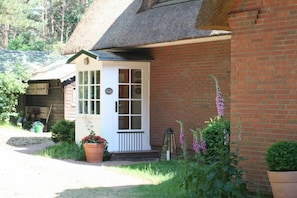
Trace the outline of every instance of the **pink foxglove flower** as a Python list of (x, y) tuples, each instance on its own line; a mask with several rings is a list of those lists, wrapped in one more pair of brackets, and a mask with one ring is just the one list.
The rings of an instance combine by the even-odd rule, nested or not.
[(222, 91), (221, 93), (220, 88), (217, 78), (213, 75), (208, 75), (215, 81), (216, 87), (216, 104), (217, 108), (218, 116), (221, 117), (224, 115), (224, 100), (222, 96)]
[(217, 108), (218, 116), (220, 116), (220, 117), (224, 115), (224, 100), (222, 96), (222, 92), (219, 90), (217, 90), (216, 100), (216, 104)]
[(195, 140), (193, 142), (193, 150), (197, 153), (199, 154), (200, 152), (200, 150), (198, 142)]
[(180, 135), (179, 140), (182, 147), (184, 143), (184, 136), (183, 132), (180, 132)]

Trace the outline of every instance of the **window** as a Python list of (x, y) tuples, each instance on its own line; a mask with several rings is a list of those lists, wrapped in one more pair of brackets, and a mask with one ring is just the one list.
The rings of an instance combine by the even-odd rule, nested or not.
[(194, 1), (192, 0), (158, 0), (156, 4), (151, 7), (154, 8), (164, 6), (174, 5), (175, 4), (182, 3), (190, 1)]
[(90, 114), (99, 115), (100, 113), (100, 70), (97, 70), (93, 71), (80, 71), (78, 74), (78, 94), (79, 92), (78, 101), (78, 113), (81, 114)]
[(181, 3), (192, 1), (198, 1), (196, 0), (143, 0), (142, 3), (142, 4), (140, 8), (137, 13), (140, 13), (150, 9), (156, 8), (164, 6), (168, 6), (176, 4)]

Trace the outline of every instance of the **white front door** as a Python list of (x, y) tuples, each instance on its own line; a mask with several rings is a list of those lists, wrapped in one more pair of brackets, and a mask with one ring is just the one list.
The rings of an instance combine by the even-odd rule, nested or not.
[[(102, 119), (103, 117), (102, 127), (110, 134), (106, 134), (109, 138), (109, 150), (116, 151), (133, 151), (150, 150), (149, 125), (149, 68), (148, 63), (144, 64), (138, 64), (130, 64), (126, 66), (103, 66), (103, 77), (102, 83), (105, 97), (102, 101), (103, 108), (102, 111)], [(105, 123), (109, 123), (106, 127)]]

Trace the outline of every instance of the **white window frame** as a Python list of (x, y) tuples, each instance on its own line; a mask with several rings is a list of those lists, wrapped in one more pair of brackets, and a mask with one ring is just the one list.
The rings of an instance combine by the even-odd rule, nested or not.
[(100, 93), (101, 85), (101, 71), (99, 70), (87, 70), (83, 71), (78, 71), (78, 101), (78, 114), (83, 115), (100, 115), (101, 107), (100, 109), (101, 101), (101, 97)]

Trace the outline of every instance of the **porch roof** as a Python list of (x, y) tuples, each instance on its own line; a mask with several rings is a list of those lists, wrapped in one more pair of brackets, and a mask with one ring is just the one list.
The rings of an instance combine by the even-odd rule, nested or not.
[(90, 57), (99, 61), (151, 61), (152, 59), (147, 53), (146, 55), (146, 51), (142, 50), (134, 51), (136, 50), (130, 51), (114, 52), (110, 52), (101, 50), (93, 51), (82, 50), (80, 51), (71, 57), (67, 60), (67, 63), (73, 63), (74, 60), (81, 55), (84, 54)]

